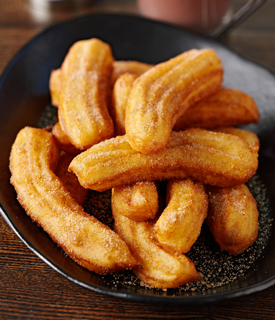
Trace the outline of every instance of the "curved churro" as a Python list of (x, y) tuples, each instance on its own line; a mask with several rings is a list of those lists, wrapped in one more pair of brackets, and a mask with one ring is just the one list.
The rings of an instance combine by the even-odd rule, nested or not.
[(200, 277), (192, 261), (184, 255), (178, 255), (162, 248), (154, 236), (153, 221), (141, 222), (137, 222), (128, 218), (121, 213), (121, 209), (114, 200), (115, 194), (112, 194), (112, 210), (115, 222), (114, 226), (116, 231), (127, 244), (132, 254), (136, 259), (138, 261), (139, 267), (133, 268), (134, 273), (145, 283), (152, 286), (160, 288), (171, 288), (178, 287), (182, 285), (196, 280), (200, 280)]
[(165, 149), (156, 154), (143, 154), (132, 149), (127, 140), (127, 136), (120, 136), (98, 144), (95, 146), (75, 157), (68, 168), (76, 174), (82, 186), (86, 188), (102, 191), (116, 186), (130, 184), (138, 181), (172, 179), (172, 178), (183, 179), (188, 177), (192, 179), (200, 181), (207, 184), (225, 187), (237, 185), (245, 182), (253, 176), (258, 166), (258, 155), (253, 148), (249, 147), (248, 143), (233, 135), (217, 132), (212, 132), (202, 129), (188, 129), (181, 132), (172, 132), (169, 142)]
[[(245, 93), (235, 89), (231, 89), (221, 88), (212, 95), (201, 100), (186, 110), (182, 116), (177, 121), (173, 129), (173, 130), (178, 131), (188, 128), (197, 127), (208, 129), (213, 129), (221, 127), (228, 127), (245, 124), (253, 123), (257, 123), (259, 119), (259, 113), (256, 105), (253, 99)], [(114, 121), (119, 128), (119, 134), (125, 134), (125, 115), (126, 103), (136, 77), (136, 76), (124, 75), (120, 76), (114, 87), (113, 94), (113, 103), (112, 108), (114, 109), (113, 116)]]
[(129, 73), (125, 73), (118, 78), (114, 85), (112, 95), (112, 99), (110, 107), (110, 113), (112, 117), (114, 123), (115, 129), (115, 135), (125, 135), (125, 114), (128, 97), (132, 88), (134, 82), (137, 78), (137, 76), (133, 74)]
[[(126, 73), (129, 73), (133, 74), (137, 77), (153, 67), (153, 65), (148, 64), (137, 61), (113, 61), (113, 70), (110, 79), (110, 88), (112, 89), (117, 79), (122, 75)], [(52, 71), (50, 77), (49, 85), (52, 103), (53, 106), (58, 107), (59, 105), (59, 99), (61, 91), (61, 68)]]
[(138, 221), (143, 221), (154, 218), (158, 210), (158, 194), (155, 182), (151, 181), (145, 181), (143, 182), (139, 182), (130, 185), (120, 186), (113, 188), (113, 198), (119, 208), (121, 213), (127, 217), (133, 220)]
[(66, 152), (61, 152), (57, 167), (55, 171), (55, 173), (59, 178), (62, 182), (64, 186), (75, 200), (75, 201), (81, 205), (84, 203), (88, 190), (84, 188), (80, 185), (76, 176), (72, 173), (68, 171), (68, 168), (70, 163), (74, 157), (74, 155), (65, 153)]
[(223, 126), (224, 127), (234, 126), (252, 123), (258, 123), (259, 119), (259, 114), (257, 106), (252, 98), (248, 95), (238, 90), (234, 89), (222, 88), (210, 96), (203, 99), (186, 110), (184, 114), (179, 117), (173, 129), (177, 131), (188, 128), (201, 127), (199, 128), (211, 129)]
[(135, 75), (137, 77), (141, 75), (153, 67), (153, 65), (137, 61), (133, 61), (127, 60), (129, 61), (124, 61), (120, 60), (122, 61), (114, 61), (113, 66), (113, 70), (111, 78), (111, 86), (113, 86), (117, 79), (122, 75), (126, 73), (130, 73)]
[(202, 224), (207, 216), (208, 204), (208, 197), (201, 182), (194, 182), (189, 179), (185, 180), (169, 180), (167, 187), (167, 206), (161, 214), (154, 227), (157, 239), (164, 246), (178, 253), (185, 253), (189, 251), (197, 239), (200, 234)]
[(12, 147), (10, 158), (11, 181), (18, 195), (18, 200), (29, 216), (42, 227), (61, 248), (73, 259), (82, 266), (92, 271), (102, 274), (133, 267), (136, 263), (125, 243), (116, 233), (93, 217), (84, 212), (83, 208), (73, 199), (60, 180), (53, 172), (56, 168), (59, 157), (59, 151), (54, 142), (52, 134), (44, 130), (27, 127), (19, 132)]
[(244, 251), (253, 244), (257, 237), (258, 233), (258, 215), (257, 204), (246, 185), (243, 184), (238, 186), (230, 188), (207, 187), (207, 190), (209, 198), (209, 207), (208, 216), (206, 221), (216, 241), (220, 246), (221, 250), (225, 250), (234, 255), (242, 253)]
[(51, 101), (52, 105), (58, 108), (60, 100), (61, 84), (61, 69), (55, 69), (57, 70), (53, 70), (50, 75), (49, 86), (51, 98)]
[(260, 143), (258, 136), (254, 133), (250, 131), (242, 129), (230, 127), (221, 127), (214, 130), (212, 131), (227, 133), (227, 134), (231, 134), (237, 136), (248, 143), (248, 145), (255, 151), (253, 152), (257, 152), (259, 151)]
[(59, 122), (58, 122), (53, 126), (52, 130), (52, 133), (54, 137), (56, 143), (59, 149), (64, 151), (70, 154), (74, 154), (75, 155), (80, 153), (81, 151), (74, 146), (69, 139), (69, 138), (65, 132), (62, 129)]
[(107, 104), (110, 77), (112, 69), (113, 58), (110, 46), (107, 44), (97, 39), (90, 39), (76, 42), (70, 49), (61, 67), (61, 80), (62, 84), (61, 88), (60, 101), (58, 116), (60, 124), (63, 130), (68, 136), (73, 145), (80, 150), (84, 150), (101, 141), (112, 137), (114, 132), (113, 123), (108, 111)]
[(134, 84), (127, 102), (125, 125), (126, 132), (131, 146), (136, 150), (143, 153), (156, 153), (165, 147), (169, 139), (173, 127), (178, 119), (187, 109), (191, 105), (216, 91), (220, 86), (222, 82), (223, 70), (220, 60), (213, 49), (205, 50), (191, 50), (180, 55), (166, 62), (158, 64), (139, 77)]

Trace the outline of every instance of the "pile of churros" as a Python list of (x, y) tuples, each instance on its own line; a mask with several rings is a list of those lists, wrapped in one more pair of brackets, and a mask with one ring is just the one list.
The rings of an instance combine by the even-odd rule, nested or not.
[[(258, 214), (256, 202), (245, 184), (256, 172), (258, 165), (259, 139), (254, 133), (233, 127), (239, 125), (258, 122), (259, 116), (257, 106), (251, 97), (239, 90), (223, 87), (223, 68), (220, 59), (213, 49), (190, 50), (155, 66), (136, 61), (115, 61), (110, 46), (99, 39), (94, 38), (76, 42), (69, 50), (60, 68), (52, 71), (49, 82), (52, 104), (58, 108), (58, 121), (53, 127), (44, 129), (25, 127), (18, 133), (10, 154), (11, 182), (17, 193), (19, 202), (34, 222), (38, 223), (63, 250), (75, 261), (89, 270), (101, 274), (130, 269), (147, 285), (163, 289), (174, 288), (201, 279), (198, 267), (185, 255), (199, 237), (203, 223), (207, 224), (220, 249), (234, 255), (241, 253), (254, 243), (258, 234)], [(112, 190), (111, 201), (114, 225), (112, 229), (84, 211), (83, 205), (88, 189), (99, 191)], [(160, 194), (160, 184), (165, 186), (165, 195)]]

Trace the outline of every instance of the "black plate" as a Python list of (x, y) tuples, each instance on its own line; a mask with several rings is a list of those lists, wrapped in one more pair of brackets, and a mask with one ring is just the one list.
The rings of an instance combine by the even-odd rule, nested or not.
[[(224, 86), (237, 88), (251, 95), (258, 105), (261, 117), (259, 124), (246, 127), (258, 134), (261, 141), (260, 164), (257, 176), (257, 185), (270, 201), (266, 208), (261, 208), (261, 201), (268, 202), (268, 200), (258, 200), (261, 214), (266, 213), (268, 219), (273, 216), (275, 185), (275, 76), (268, 70), (245, 59), (226, 47), (210, 39), (187, 32), (168, 25), (136, 17), (117, 15), (100, 14), (83, 17), (51, 27), (34, 38), (14, 57), (5, 70), (0, 80), (0, 139), (1, 143), (0, 164), (0, 190), (1, 212), (5, 220), (24, 243), (49, 265), (69, 279), (80, 285), (98, 292), (133, 301), (159, 303), (184, 304), (212, 302), (244, 295), (264, 289), (275, 283), (275, 234), (274, 225), (270, 224), (264, 244), (255, 260), (243, 276), (222, 286), (201, 291), (169, 290), (165, 291), (148, 288), (136, 285), (123, 284), (121, 280), (114, 284), (112, 276), (102, 277), (86, 270), (76, 264), (62, 252), (40, 228), (30, 220), (18, 203), (13, 187), (9, 183), (10, 174), (8, 167), (10, 148), (19, 130), (26, 125), (37, 126), (46, 105), (50, 103), (48, 83), (51, 70), (59, 67), (70, 46), (77, 40), (97, 37), (109, 43), (117, 60), (137, 60), (149, 63), (157, 63), (168, 59), (188, 49), (209, 47), (214, 48), (221, 59), (225, 70)], [(266, 219), (262, 227), (269, 223)], [(248, 255), (244, 260), (250, 260)]]

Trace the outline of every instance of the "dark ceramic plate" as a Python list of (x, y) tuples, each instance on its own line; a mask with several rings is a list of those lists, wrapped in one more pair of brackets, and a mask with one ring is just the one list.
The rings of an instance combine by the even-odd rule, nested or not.
[[(6, 221), (23, 242), (44, 261), (73, 282), (95, 291), (116, 297), (134, 301), (158, 303), (184, 304), (205, 303), (241, 296), (267, 288), (275, 283), (275, 234), (274, 225), (270, 222), (275, 202), (275, 168), (275, 76), (269, 70), (249, 61), (217, 42), (167, 25), (136, 17), (103, 14), (86, 16), (51, 27), (37, 36), (22, 49), (11, 61), (5, 70), (0, 80), (0, 139), (1, 143), (0, 164), (0, 189), (1, 213)], [(18, 131), (25, 126), (37, 126), (46, 106), (50, 104), (48, 83), (51, 70), (60, 67), (62, 61), (69, 48), (76, 40), (97, 37), (109, 43), (117, 60), (137, 60), (149, 63), (157, 63), (168, 59), (188, 49), (209, 47), (214, 48), (221, 59), (225, 68), (224, 86), (237, 88), (251, 95), (258, 105), (261, 117), (258, 125), (251, 125), (246, 127), (259, 135), (261, 142), (260, 163), (256, 178), (251, 183), (252, 191), (257, 199), (261, 217), (260, 226), (260, 241), (247, 253), (235, 259), (225, 254), (220, 258), (214, 243), (209, 259), (197, 260), (201, 253), (191, 255), (200, 271), (209, 273), (208, 266), (218, 264), (215, 275), (210, 275), (210, 283), (198, 288), (184, 288), (164, 291), (145, 287), (135, 281), (132, 285), (133, 276), (128, 273), (117, 274), (103, 277), (88, 271), (79, 266), (66, 256), (36, 224), (32, 222), (17, 202), (15, 192), (9, 181), (10, 175), (8, 167), (10, 149)], [(199, 241), (213, 242), (206, 232), (206, 238)], [(200, 269), (203, 262), (205, 270)], [(217, 256), (218, 263), (214, 261)]]

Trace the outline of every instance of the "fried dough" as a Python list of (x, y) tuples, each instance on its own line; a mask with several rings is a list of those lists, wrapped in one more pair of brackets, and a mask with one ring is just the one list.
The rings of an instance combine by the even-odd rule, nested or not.
[(55, 173), (59, 178), (62, 182), (64, 186), (69, 192), (76, 202), (80, 204), (81, 205), (84, 203), (88, 190), (84, 188), (80, 185), (76, 176), (72, 173), (68, 171), (68, 168), (70, 163), (74, 157), (74, 155), (68, 154), (64, 152), (61, 152), (57, 167), (55, 171)]
[[(117, 79), (122, 75), (126, 73), (130, 73), (136, 75), (137, 77), (145, 72), (150, 69), (153, 65), (148, 64), (136, 61), (113, 61), (113, 69), (110, 80), (110, 88), (112, 89)], [(52, 71), (50, 77), (49, 85), (52, 103), (55, 107), (59, 107), (59, 99), (61, 91), (61, 68)]]
[(97, 39), (91, 39), (76, 42), (70, 49), (61, 67), (61, 85), (60, 103), (58, 115), (59, 121), (62, 129), (68, 136), (72, 144), (80, 150), (84, 150), (97, 143), (113, 136), (114, 132), (113, 123), (108, 111), (107, 104), (110, 77), (112, 72), (113, 56), (109, 45)]
[(156, 236), (160, 244), (178, 253), (187, 253), (195, 242), (200, 234), (202, 225), (207, 216), (208, 204), (208, 197), (205, 191), (203, 184), (199, 182), (194, 182), (188, 178), (184, 180), (172, 180), (168, 181), (166, 198), (167, 206), (158, 219), (154, 227)]
[(141, 75), (153, 67), (153, 65), (136, 61), (114, 61), (113, 66), (113, 70), (111, 78), (111, 85), (112, 87), (120, 76), (126, 73), (130, 73), (136, 75), (136, 77), (137, 77)]
[(11, 151), (10, 160), (11, 182), (17, 193), (19, 202), (33, 221), (37, 222), (50, 236), (71, 258), (82, 266), (92, 271), (102, 274), (136, 266), (136, 261), (132, 256), (126, 244), (116, 233), (93, 217), (84, 212), (83, 208), (74, 200), (66, 189), (61, 181), (53, 172), (56, 168), (59, 158), (59, 150), (55, 144), (51, 133), (41, 129), (26, 127), (18, 133)]
[(216, 242), (219, 244), (222, 251), (226, 250), (232, 255), (240, 254), (253, 244), (257, 237), (258, 233), (258, 215), (257, 204), (246, 185), (243, 184), (235, 187), (229, 188), (208, 187), (207, 190), (209, 198), (209, 210), (207, 219), (207, 223)]
[(255, 151), (253, 152), (258, 152), (259, 150), (260, 142), (258, 136), (254, 133), (250, 131), (247, 130), (230, 127), (221, 127), (216, 129), (213, 131), (221, 132), (234, 135), (237, 136), (247, 142), (251, 149), (252, 148)]
[(54, 137), (56, 143), (59, 149), (64, 151), (70, 154), (74, 154), (75, 155), (80, 153), (81, 151), (74, 146), (69, 139), (69, 138), (65, 132), (62, 129), (59, 122), (58, 122), (53, 126), (52, 130), (52, 133)]
[(129, 73), (125, 73), (118, 78), (114, 85), (112, 93), (112, 101), (110, 107), (110, 113), (112, 117), (114, 123), (115, 129), (115, 135), (125, 135), (125, 114), (128, 97), (132, 88), (134, 82), (137, 78), (137, 76), (133, 74)]
[(194, 49), (186, 52), (168, 61), (158, 64), (143, 74), (135, 81), (127, 103), (125, 125), (126, 133), (132, 148), (143, 153), (156, 153), (164, 148), (168, 141), (172, 130), (177, 120), (187, 109), (191, 105), (205, 97), (215, 92), (221, 85), (223, 76), (223, 69), (220, 60), (214, 50), (209, 49), (199, 50)]
[(134, 184), (122, 186), (115, 187), (113, 190), (113, 198), (117, 205), (120, 209), (121, 213), (130, 219), (137, 221), (143, 221), (154, 218), (158, 210), (158, 193), (155, 182), (151, 181), (145, 181), (141, 182), (138, 182)]
[(69, 166), (69, 170), (76, 174), (82, 186), (86, 188), (101, 191), (107, 190), (120, 185), (125, 185), (140, 181), (153, 180), (161, 180), (174, 178), (179, 179), (189, 178), (200, 181), (206, 184), (214, 185), (224, 187), (234, 186), (245, 182), (253, 176), (258, 166), (258, 153), (249, 147), (248, 143), (234, 135), (217, 132), (212, 132), (202, 129), (190, 129), (180, 132), (172, 132), (169, 142), (165, 149), (156, 154), (143, 154), (133, 150), (127, 140), (127, 135), (114, 138), (96, 145), (76, 156)]
[(252, 98), (248, 95), (238, 90), (234, 89), (221, 88), (213, 94), (203, 99), (186, 110), (186, 112), (179, 117), (173, 129), (177, 131), (188, 128), (201, 127), (199, 128), (211, 129), (219, 127), (227, 127), (259, 122), (259, 114), (257, 106)]
[[(187, 128), (198, 127), (208, 129), (215, 129), (221, 127), (228, 127), (245, 124), (254, 123), (258, 123), (259, 115), (257, 107), (254, 101), (251, 97), (240, 91), (235, 89), (230, 89), (222, 88), (209, 97), (203, 99), (191, 107), (187, 109), (185, 113), (178, 119), (173, 129), (176, 131), (180, 131)], [(115, 84), (113, 92), (113, 102), (114, 116), (112, 116), (119, 129), (119, 134), (125, 134), (125, 112), (127, 100), (132, 88), (135, 76), (133, 74), (132, 76), (124, 74), (119, 78)]]
[(116, 196), (113, 192), (112, 197), (112, 210), (115, 222), (114, 227), (116, 231), (126, 242), (132, 254), (136, 259), (138, 261), (139, 267), (133, 268), (134, 273), (146, 284), (159, 288), (174, 288), (196, 280), (200, 280), (200, 276), (196, 270), (194, 263), (184, 255), (178, 255), (172, 252), (166, 250), (159, 244), (154, 235), (154, 226), (153, 221), (137, 222), (130, 219), (122, 214), (122, 209), (114, 199)]
[(52, 105), (58, 108), (59, 104), (60, 95), (61, 89), (61, 69), (55, 69), (57, 70), (53, 70), (50, 75), (49, 86), (51, 98), (51, 101)]

